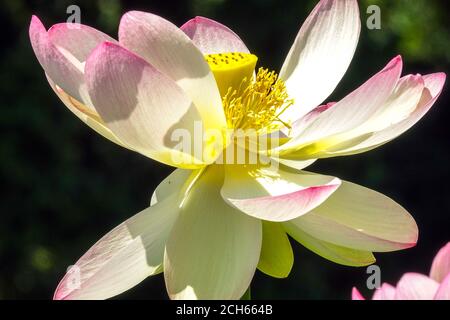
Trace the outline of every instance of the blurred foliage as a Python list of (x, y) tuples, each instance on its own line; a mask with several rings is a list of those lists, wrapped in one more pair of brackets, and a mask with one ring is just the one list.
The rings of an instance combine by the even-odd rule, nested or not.
[(446, 5), (439, 5), (436, 1), (422, 0), (413, 1), (403, 0), (389, 1), (391, 0), (363, 0), (363, 8), (373, 4), (378, 5), (382, 10), (382, 32), (370, 32), (369, 37), (373, 42), (374, 45), (384, 47), (392, 45), (400, 52), (411, 61), (420, 62), (434, 61), (436, 63), (442, 64), (450, 61), (450, 43), (448, 40), (449, 32), (448, 17), (448, 5), (446, 1), (441, 1)]
[[(152, 190), (172, 169), (113, 145), (94, 133), (74, 117), (53, 94), (46, 82), (44, 74), (33, 54), (28, 39), (28, 25), (32, 14), (38, 15), (48, 27), (67, 18), (66, 8), (73, 3), (81, 7), (82, 22), (115, 36), (121, 14), (128, 10), (150, 11), (163, 16), (179, 25), (195, 15), (205, 15), (227, 24), (239, 34), (260, 58), (260, 62), (275, 69), (279, 69), (299, 27), (317, 1), (235, 0), (149, 1), (119, 0), (77, 1), (73, 0), (1, 0), (0, 21), (3, 27), (0, 66), (0, 135), (1, 219), (0, 230), (0, 299), (29, 298), (50, 299), (54, 289), (67, 268), (107, 231), (147, 205)], [(436, 251), (449, 239), (449, 169), (450, 155), (448, 144), (449, 95), (445, 91), (436, 106), (415, 128), (388, 145), (363, 155), (319, 161), (310, 170), (331, 174), (379, 190), (400, 202), (414, 215), (421, 231), (419, 244), (416, 248), (400, 252), (376, 255), (384, 281), (395, 283), (402, 273), (413, 270), (426, 273)], [(450, 2), (433, 0), (364, 0), (359, 2), (363, 25), (360, 42), (353, 62), (344, 79), (330, 99), (337, 100), (375, 73), (392, 57), (400, 53), (405, 59), (405, 72), (424, 73), (448, 70), (450, 58), (448, 13)], [(353, 285), (365, 288), (365, 269), (343, 267), (329, 262), (293, 243), (296, 259), (293, 271), (288, 279), (276, 280), (257, 273), (251, 290), (254, 298), (327, 298), (348, 299)], [(157, 276), (146, 281), (118, 298), (166, 298), (162, 276)], [(371, 3), (381, 7), (382, 30), (365, 29), (366, 9)]]

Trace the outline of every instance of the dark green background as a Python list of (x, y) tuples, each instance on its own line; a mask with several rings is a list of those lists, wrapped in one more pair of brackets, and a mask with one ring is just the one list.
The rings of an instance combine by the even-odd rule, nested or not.
[[(157, 185), (172, 169), (112, 144), (93, 132), (68, 111), (51, 90), (29, 44), (28, 25), (32, 14), (38, 15), (47, 26), (67, 20), (66, 7), (74, 3), (81, 7), (83, 22), (115, 36), (121, 14), (134, 8), (159, 14), (179, 25), (195, 15), (205, 15), (227, 24), (241, 36), (263, 65), (278, 71), (299, 27), (317, 1), (281, 0), (245, 0), (143, 1), (121, 0), (45, 1), (1, 0), (0, 19), (2, 39), (0, 78), (0, 189), (0, 299), (49, 299), (68, 265), (74, 263), (92, 244), (113, 227), (148, 205), (151, 193)], [(366, 154), (318, 161), (310, 170), (334, 175), (385, 193), (406, 207), (415, 217), (420, 229), (420, 237), (417, 247), (404, 251), (377, 255), (383, 281), (395, 283), (404, 271), (428, 272), (432, 258), (439, 248), (450, 240), (449, 162), (449, 93), (444, 88), (444, 93), (429, 114), (412, 129), (393, 142)], [(363, 26), (358, 49), (348, 72), (330, 100), (340, 99), (385, 65), (389, 59), (400, 53), (404, 57), (405, 73), (427, 73), (448, 70), (450, 58), (448, 15), (449, 1), (413, 0), (359, 1)], [(352, 285), (360, 287), (365, 294), (366, 269), (345, 267), (326, 261), (294, 243), (295, 265), (289, 278), (282, 280), (273, 279), (257, 272), (252, 287), (253, 298), (295, 299), (300, 298), (323, 299), (349, 299)], [(148, 279), (119, 298), (166, 298), (162, 275)], [(382, 30), (369, 30), (365, 27), (366, 9), (369, 4), (379, 4), (382, 15)]]

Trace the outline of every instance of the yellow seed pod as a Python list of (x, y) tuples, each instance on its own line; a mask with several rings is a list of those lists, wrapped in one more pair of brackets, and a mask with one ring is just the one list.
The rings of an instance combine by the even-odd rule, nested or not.
[(210, 68), (213, 73), (221, 95), (223, 98), (231, 87), (234, 90), (238, 90), (241, 84), (243, 79), (247, 79), (247, 83), (250, 83), (258, 59), (256, 55), (245, 53), (234, 52), (232, 53), (223, 53), (206, 55), (205, 58), (210, 67)]

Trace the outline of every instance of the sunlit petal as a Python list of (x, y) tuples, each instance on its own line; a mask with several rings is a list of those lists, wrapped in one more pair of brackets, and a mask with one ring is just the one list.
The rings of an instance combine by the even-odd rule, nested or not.
[(295, 105), (282, 115), (283, 120), (293, 122), (313, 109), (323, 102), (333, 91), (345, 73), (353, 57), (358, 41), (360, 30), (360, 22), (358, 5), (356, 0), (322, 0), (316, 6), (302, 26), (280, 72), (280, 77), (285, 80), (289, 93), (295, 100)]
[(226, 204), (221, 198), (219, 193), (223, 178), (222, 169), (213, 166), (208, 168), (204, 174), (198, 179), (182, 206), (180, 216), (172, 231), (166, 247), (164, 262), (164, 274), (169, 295), (172, 299), (239, 299), (247, 289), (255, 271), (260, 255), (262, 236), (261, 222), (242, 213)]
[(184, 23), (180, 28), (182, 30), (191, 38), (193, 42), (201, 51), (205, 55), (210, 54), (235, 52), (250, 53), (243, 41), (239, 37), (239, 36), (226, 26), (218, 22), (208, 18), (198, 16)]

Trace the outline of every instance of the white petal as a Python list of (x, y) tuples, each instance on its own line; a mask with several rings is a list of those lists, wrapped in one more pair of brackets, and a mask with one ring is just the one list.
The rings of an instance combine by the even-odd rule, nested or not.
[(287, 221), (303, 215), (316, 207), (326, 200), (340, 185), (340, 180), (334, 177), (303, 173), (301, 172), (289, 172), (288, 169), (253, 166), (228, 166), (226, 169), (225, 181), (221, 191), (222, 196), (228, 203), (249, 215), (260, 219), (272, 221)]
[(366, 266), (375, 262), (375, 259), (371, 252), (357, 250), (340, 246), (317, 239), (308, 234), (291, 222), (284, 222), (283, 225), (288, 234), (308, 249), (321, 256), (324, 258), (339, 264), (349, 266)]
[(202, 53), (206, 55), (208, 54), (227, 53), (233, 52), (250, 53), (243, 41), (239, 37), (239, 36), (226, 26), (214, 20), (198, 16), (184, 23), (180, 28), (182, 30), (191, 38), (193, 42)]
[(120, 43), (132, 51), (140, 55), (158, 70), (172, 79), (186, 92), (200, 112), (206, 128), (221, 129), (226, 127), (226, 121), (218, 88), (214, 77), (203, 55), (184, 32), (168, 21), (158, 16), (143, 12), (134, 11), (126, 13), (122, 18), (119, 29), (119, 37)]
[(55, 93), (67, 107), (73, 113), (88, 126), (99, 134), (111, 141), (121, 146), (130, 149), (132, 148), (128, 147), (115, 136), (109, 128), (107, 128), (102, 119), (97, 115), (90, 112), (87, 112), (87, 108), (78, 101), (71, 97), (60, 88), (47, 76), (47, 79), (51, 87)]
[(290, 222), (314, 237), (338, 245), (364, 251), (381, 252), (398, 250), (414, 246), (417, 242), (418, 232), (417, 226), (414, 220), (406, 210), (389, 198), (375, 191), (344, 181), (340, 187), (321, 205), (317, 207), (307, 214)]
[(153, 193), (151, 199), (150, 205), (152, 206), (159, 202), (163, 201), (168, 197), (175, 193), (179, 193), (181, 198), (184, 198), (185, 192), (183, 192), (184, 186), (186, 182), (191, 180), (191, 179), (195, 178), (197, 171), (188, 170), (180, 169), (176, 169), (165, 179), (159, 184)]
[(315, 117), (314, 120), (301, 130), (290, 141), (279, 147), (281, 156), (289, 155), (289, 157), (298, 158), (294, 153), (303, 153), (306, 160), (309, 159), (329, 145), (335, 144), (335, 140), (339, 139), (339, 135), (354, 129), (365, 123), (375, 115), (388, 99), (394, 90), (399, 79), (402, 68), (402, 61), (400, 55), (391, 61), (379, 72), (357, 89), (335, 104)]
[(358, 5), (356, 0), (321, 0), (303, 24), (287, 57), (280, 72), (280, 77), (285, 80), (289, 94), (295, 99), (295, 105), (287, 110), (282, 116), (283, 120), (294, 121), (304, 115), (323, 102), (333, 91), (345, 73), (355, 52), (360, 32), (360, 22)]
[[(135, 150), (149, 157), (172, 166), (188, 168), (194, 168), (203, 164), (203, 153), (195, 153), (196, 149), (191, 140), (196, 123), (201, 125), (201, 119), (197, 110), (191, 101), (176, 83), (158, 71), (141, 58), (121, 47), (111, 43), (105, 42), (96, 48), (89, 57), (86, 66), (86, 80), (91, 98), (101, 117), (111, 131), (122, 141)], [(179, 131), (189, 134), (189, 150), (174, 150), (180, 142), (174, 138), (174, 134)]]
[(248, 216), (229, 206), (222, 199), (219, 193), (223, 180), (222, 168), (209, 166), (201, 177), (197, 180), (183, 204), (181, 214), (174, 227), (166, 247), (164, 262), (164, 274), (169, 295), (172, 299), (239, 299), (249, 286), (259, 260), (262, 237), (261, 222)]
[[(352, 144), (345, 148), (338, 146), (329, 151), (327, 156), (332, 156), (352, 154), (364, 152), (373, 149), (386, 143), (396, 138), (408, 130), (424, 116), (430, 109), (436, 101), (442, 91), (446, 77), (445, 73), (436, 73), (422, 76), (424, 85), (417, 84), (415, 89), (410, 87), (410, 90), (417, 90), (418, 87), (424, 88), (418, 96), (417, 93), (409, 94), (409, 102), (405, 99), (400, 99), (402, 95), (393, 96), (389, 100), (390, 102), (388, 112), (389, 117), (383, 117), (387, 126), (371, 127), (372, 130), (379, 129), (373, 132), (360, 142)], [(404, 110), (408, 110), (412, 104), (413, 108), (409, 114), (400, 113), (396, 113), (397, 107), (403, 107)], [(378, 123), (383, 124), (383, 119), (380, 117)], [(398, 93), (402, 92), (399, 87)], [(366, 133), (370, 127), (365, 129)], [(405, 89), (404, 93), (407, 93)]]
[[(165, 244), (180, 211), (179, 207), (184, 196), (185, 186), (191, 177), (197, 174), (193, 171), (177, 169), (162, 182), (155, 190), (153, 203), (151, 207), (144, 210), (126, 221), (107, 234), (99, 241), (76, 263), (74, 268), (61, 281), (55, 293), (55, 299), (105, 299), (119, 294), (136, 285), (147, 277), (162, 272), (162, 267)], [(80, 287), (74, 286), (74, 281), (79, 280)]]
[(135, 286), (147, 277), (161, 272), (163, 259), (164, 247), (170, 232), (179, 212), (176, 200), (176, 194), (164, 201), (144, 210), (120, 225), (106, 235), (89, 250), (75, 265), (61, 281), (55, 293), (55, 299), (59, 300), (74, 299), (106, 299), (119, 294)]
[(317, 160), (315, 159), (307, 160), (301, 161), (303, 160), (295, 160), (279, 158), (276, 158), (272, 160), (279, 162), (281, 164), (286, 166), (297, 170), (301, 170), (309, 166), (315, 162)]

